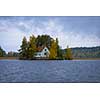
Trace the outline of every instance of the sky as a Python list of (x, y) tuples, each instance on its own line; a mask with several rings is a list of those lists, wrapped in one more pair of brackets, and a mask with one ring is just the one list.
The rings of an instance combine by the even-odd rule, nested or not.
[(100, 46), (100, 17), (94, 16), (0, 16), (0, 45), (6, 52), (11, 51), (17, 51), (20, 47), (23, 37), (26, 36), (28, 40), (29, 38), (29, 36), (33, 34), (33, 35), (37, 36), (40, 35), (45, 34), (49, 35), (55, 39), (56, 38), (60, 39), (59, 40), (59, 44), (63, 49), (67, 47), (68, 44), (70, 48), (71, 47), (87, 47)]

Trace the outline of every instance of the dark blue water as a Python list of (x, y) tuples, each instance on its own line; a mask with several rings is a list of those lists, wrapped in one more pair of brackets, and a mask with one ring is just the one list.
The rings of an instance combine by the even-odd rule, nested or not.
[(30, 82), (34, 83), (34, 82), (38, 83), (37, 82), (41, 83), (40, 82), (58, 82), (62, 83), (63, 82), (100, 82), (100, 60), (76, 60), (68, 61), (64, 60), (60, 61), (52, 61), (44, 60), (36, 61), (38, 60), (32, 61), (14, 60), (0, 60), (0, 80), (1, 84), (3, 82), (26, 82), (24, 83)]

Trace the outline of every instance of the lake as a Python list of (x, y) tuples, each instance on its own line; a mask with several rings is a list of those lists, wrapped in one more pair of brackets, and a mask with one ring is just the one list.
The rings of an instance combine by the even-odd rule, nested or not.
[(0, 83), (24, 83), (22, 82), (27, 83), (59, 83), (80, 82), (86, 82), (84, 83), (91, 82), (100, 82), (100, 60), (67, 60), (30, 60), (32, 61), (26, 60), (0, 60)]

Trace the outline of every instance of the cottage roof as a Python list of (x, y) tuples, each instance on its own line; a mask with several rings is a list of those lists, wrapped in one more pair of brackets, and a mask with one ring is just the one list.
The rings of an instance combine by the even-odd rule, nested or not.
[(40, 52), (47, 46), (39, 46), (37, 49), (38, 52)]

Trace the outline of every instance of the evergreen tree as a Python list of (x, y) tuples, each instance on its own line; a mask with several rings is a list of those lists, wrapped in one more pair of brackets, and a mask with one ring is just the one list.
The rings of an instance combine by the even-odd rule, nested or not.
[(26, 37), (24, 37), (22, 41), (22, 45), (20, 46), (21, 50), (20, 48), (19, 53), (20, 59), (27, 59), (28, 58), (28, 54), (27, 49), (28, 45)]
[(70, 60), (72, 60), (72, 53), (71, 49), (67, 46), (66, 52), (65, 59)]
[(28, 54), (28, 59), (33, 59), (34, 55), (36, 51), (36, 45), (35, 41), (36, 39), (34, 35), (30, 36), (30, 38), (28, 44), (28, 52), (27, 50)]
[(0, 47), (0, 57), (6, 56), (6, 52)]
[(57, 45), (55, 40), (52, 40), (50, 50), (50, 54), (49, 58), (52, 59), (56, 59), (57, 55)]

